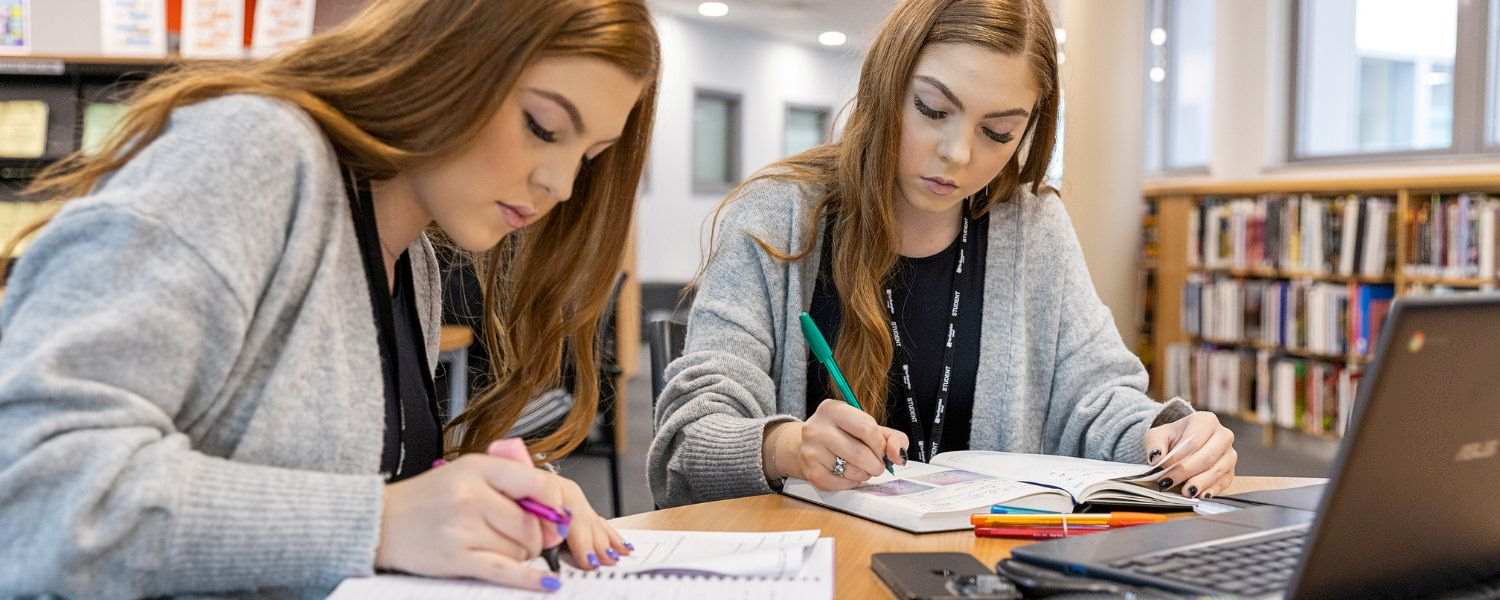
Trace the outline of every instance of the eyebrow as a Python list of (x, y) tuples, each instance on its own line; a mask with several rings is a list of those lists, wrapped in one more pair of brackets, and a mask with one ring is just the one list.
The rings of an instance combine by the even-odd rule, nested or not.
[(551, 100), (564, 109), (567, 113), (575, 130), (580, 134), (586, 133), (586, 129), (579, 111), (574, 103), (566, 97), (558, 93), (546, 90), (535, 88), (527, 88), (527, 90)]
[[(918, 75), (914, 77), (933, 86), (961, 111), (965, 110), (963, 104), (952, 92), (949, 88), (940, 81), (930, 76)], [(991, 112), (983, 116), (983, 119), (1008, 117), (1015, 116), (1020, 116), (1024, 117), (1030, 115), (1027, 110), (1020, 108), (1014, 108), (1008, 110)]]

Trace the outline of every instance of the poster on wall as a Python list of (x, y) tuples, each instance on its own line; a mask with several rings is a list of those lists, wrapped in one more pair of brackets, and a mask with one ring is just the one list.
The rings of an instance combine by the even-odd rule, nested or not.
[(164, 56), (167, 52), (165, 3), (161, 0), (100, 0), (102, 52), (109, 55)]
[(256, 57), (269, 56), (305, 40), (312, 35), (315, 12), (315, 0), (256, 0), (252, 40), (252, 55)]
[(7, 54), (24, 54), (31, 52), (31, 0), (0, 0), (0, 55)]
[(181, 54), (185, 57), (230, 59), (244, 57), (243, 33), (246, 3), (242, 0), (184, 0), (183, 9)]

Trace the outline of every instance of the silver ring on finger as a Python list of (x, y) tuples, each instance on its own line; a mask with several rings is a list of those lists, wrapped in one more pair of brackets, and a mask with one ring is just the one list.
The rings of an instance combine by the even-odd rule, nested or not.
[(831, 470), (832, 474), (840, 478), (844, 477), (847, 467), (847, 461), (841, 457), (835, 456), (834, 464)]

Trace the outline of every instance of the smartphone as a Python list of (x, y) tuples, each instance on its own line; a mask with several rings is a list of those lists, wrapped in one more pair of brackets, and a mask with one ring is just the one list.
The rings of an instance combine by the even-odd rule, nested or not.
[(968, 599), (991, 600), (1016, 600), (1022, 597), (1015, 587), (1007, 580), (998, 576), (970, 554), (950, 552), (927, 552), (923, 553), (877, 553), (871, 557), (871, 568), (900, 600), (951, 600)]

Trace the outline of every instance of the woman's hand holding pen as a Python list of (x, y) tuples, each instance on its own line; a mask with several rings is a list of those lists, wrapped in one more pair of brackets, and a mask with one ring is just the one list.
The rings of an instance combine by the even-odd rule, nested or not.
[[(842, 401), (827, 398), (807, 421), (777, 424), (766, 435), (767, 450), (763, 455), (768, 478), (795, 477), (806, 480), (821, 490), (841, 490), (853, 488), (885, 470), (884, 461), (888, 459), (896, 465), (906, 464), (904, 454), (909, 442), (906, 434), (897, 430), (880, 426), (869, 414)], [(841, 476), (834, 473), (836, 458), (846, 462)]]
[[(379, 540), (376, 552), (375, 567), (428, 576), (473, 578), (513, 587), (553, 591), (561, 585), (558, 579), (548, 572), (526, 566), (524, 562), (539, 555), (543, 548), (559, 544), (569, 533), (526, 512), (515, 499), (530, 498), (549, 506), (564, 506), (564, 491), (557, 477), (533, 467), (522, 446), (520, 461), (505, 452), (463, 455), (442, 467), (385, 487)], [(495, 442), (520, 444), (519, 440)]]
[(1156, 465), (1169, 458), (1174, 464), (1158, 477), (1158, 485), (1164, 490), (1178, 487), (1184, 496), (1209, 498), (1220, 493), (1233, 482), (1238, 454), (1233, 447), (1234, 433), (1221, 424), (1213, 412), (1199, 411), (1173, 422), (1150, 429), (1145, 434), (1144, 444), (1149, 464)]
[(560, 506), (571, 512), (572, 520), (567, 536), (567, 548), (575, 565), (582, 569), (593, 570), (601, 566), (615, 565), (621, 557), (629, 555), (635, 548), (626, 542), (608, 521), (596, 513), (577, 483), (555, 474), (548, 474), (555, 478), (564, 496)]

